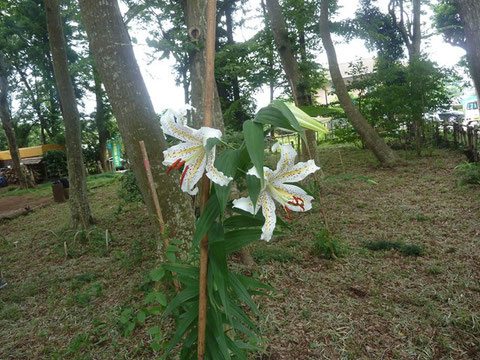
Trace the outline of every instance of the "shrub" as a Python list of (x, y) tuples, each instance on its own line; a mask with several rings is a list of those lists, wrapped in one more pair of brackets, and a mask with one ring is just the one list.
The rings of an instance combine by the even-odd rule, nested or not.
[(119, 198), (127, 202), (143, 202), (143, 198), (140, 190), (136, 181), (135, 175), (132, 170), (128, 170), (120, 177), (120, 187), (117, 193)]
[(461, 186), (468, 184), (472, 184), (479, 185), (480, 183), (480, 163), (466, 163), (459, 164), (455, 169), (457, 170), (455, 176), (460, 177), (459, 182), (458, 180), (458, 185)]
[(327, 259), (335, 259), (344, 255), (346, 249), (345, 249), (340, 240), (336, 238), (331, 236), (330, 232), (326, 229), (322, 229), (316, 233), (316, 237), (311, 249), (311, 253), (319, 257)]
[(67, 160), (66, 151), (62, 150), (50, 150), (45, 153), (43, 160), (46, 166), (48, 176), (52, 178), (60, 178), (66, 176), (68, 173), (67, 164)]

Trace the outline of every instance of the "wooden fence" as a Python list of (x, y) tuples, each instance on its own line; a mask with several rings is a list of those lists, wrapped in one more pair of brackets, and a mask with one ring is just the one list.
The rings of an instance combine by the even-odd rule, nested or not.
[(451, 142), (450, 138), (453, 137), (453, 146), (456, 148), (462, 147), (470, 162), (479, 162), (478, 144), (479, 142), (479, 128), (477, 125), (471, 126), (455, 123), (452, 125), (443, 124), (443, 135), (445, 143), (449, 143)]

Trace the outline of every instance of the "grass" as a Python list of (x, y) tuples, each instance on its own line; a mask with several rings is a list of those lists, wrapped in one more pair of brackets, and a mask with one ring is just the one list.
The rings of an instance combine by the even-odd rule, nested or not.
[[(52, 191), (51, 187), (52, 183), (49, 182), (37, 185), (35, 188), (27, 189), (22, 189), (18, 186), (14, 185), (9, 186), (5, 188), (0, 188), (0, 197), (11, 196), (31, 195), (38, 198), (41, 197), (51, 196)], [(120, 176), (119, 174), (112, 172), (105, 173), (92, 175), (87, 177), (87, 184), (89, 191), (112, 183), (116, 181)]]
[[(322, 198), (307, 215), (299, 213), (285, 235), (274, 237), (268, 244), (260, 241), (251, 245), (251, 252), (258, 265), (244, 271), (260, 277), (277, 289), (270, 297), (257, 298), (262, 316), (256, 321), (268, 343), (265, 354), (251, 359), (474, 359), (480, 357), (480, 304), (478, 228), (480, 205), (479, 189), (472, 186), (458, 188), (454, 169), (462, 160), (461, 154), (441, 150), (421, 159), (408, 155), (408, 166), (391, 169), (380, 168), (370, 152), (350, 146), (320, 146), (321, 165), (327, 177), (316, 191)], [(53, 204), (22, 217), (0, 223), (0, 274), (9, 284), (0, 294), (0, 359), (148, 359), (157, 357), (150, 345), (152, 337), (147, 331), (158, 324), (158, 318), (147, 317), (145, 322), (137, 322), (129, 335), (124, 336), (128, 326), (138, 315), (150, 283), (145, 280), (157, 261), (157, 229), (141, 204), (126, 204), (117, 199), (118, 180), (109, 176), (89, 177), (91, 207), (97, 220), (96, 227), (84, 233), (68, 230), (68, 204)], [(321, 205), (329, 221), (328, 232), (322, 223)], [(124, 325), (119, 319), (129, 308), (132, 314)], [(335, 261), (328, 260), (332, 242), (336, 257)], [(111, 237), (108, 249), (104, 240), (107, 228)], [(346, 177), (339, 160), (340, 151), (346, 172)], [(377, 251), (366, 248), (364, 244), (371, 244)]]

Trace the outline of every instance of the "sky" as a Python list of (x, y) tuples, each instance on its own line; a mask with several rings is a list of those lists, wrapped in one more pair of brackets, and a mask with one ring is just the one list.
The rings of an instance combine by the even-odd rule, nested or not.
[[(157, 60), (153, 61), (149, 55), (151, 49), (147, 46), (145, 41), (148, 36), (148, 32), (144, 30), (138, 30), (133, 22), (130, 25), (130, 34), (138, 40), (134, 47), (134, 51), (156, 111), (160, 112), (167, 108), (180, 108), (184, 103), (183, 90), (175, 84), (175, 76), (172, 67), (174, 63), (174, 59)], [(433, 35), (422, 42), (422, 49), (429, 55), (430, 59), (435, 61), (441, 66), (454, 67), (465, 53), (463, 49), (446, 44), (440, 35)], [(376, 54), (368, 52), (363, 41), (358, 39), (345, 43), (343, 38), (333, 36), (339, 63), (348, 63), (360, 58), (372, 58)], [(338, 0), (341, 8), (337, 15), (332, 19), (338, 21), (353, 18), (359, 2), (358, 0)], [(261, 20), (253, 17), (246, 22), (248, 27), (236, 30), (234, 37), (236, 41), (245, 41), (254, 35), (261, 24)], [(268, 105), (269, 99), (267, 87), (257, 93), (255, 97), (259, 108)], [(423, 17), (427, 33), (433, 33), (430, 20), (431, 10), (426, 6), (422, 7), (426, 13)], [(260, 0), (250, 0), (246, 5), (253, 10), (260, 8)], [(387, 12), (388, 0), (379, 0), (378, 3), (383, 12)], [(325, 53), (321, 53), (318, 59), (319, 63), (327, 67), (328, 65)], [(122, 11), (126, 11), (126, 7), (122, 6)]]

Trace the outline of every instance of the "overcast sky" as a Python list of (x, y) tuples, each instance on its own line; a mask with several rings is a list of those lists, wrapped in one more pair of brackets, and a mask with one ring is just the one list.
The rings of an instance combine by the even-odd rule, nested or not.
[[(131, 23), (130, 34), (139, 41), (133, 47), (156, 111), (159, 112), (168, 107), (180, 107), (184, 102), (183, 90), (175, 85), (174, 75), (172, 70), (173, 60), (169, 59), (151, 62), (148, 53), (152, 50), (144, 43), (148, 32), (136, 30), (135, 24)], [(430, 58), (442, 66), (454, 66), (464, 54), (463, 49), (446, 44), (440, 35), (434, 35), (422, 43), (422, 49), (428, 54)], [(347, 63), (359, 58), (370, 58), (375, 55), (367, 50), (362, 40), (354, 40), (348, 43), (344, 43), (342, 38), (334, 38), (339, 63)], [(353, 17), (358, 5), (359, 0), (339, 0), (339, 4), (343, 6), (334, 20), (341, 20)], [(256, 33), (257, 26), (261, 26), (261, 22), (253, 18), (246, 23), (248, 28), (237, 29), (235, 36), (235, 41), (243, 41), (248, 39)], [(267, 105), (269, 100), (267, 89), (256, 94), (257, 106), (261, 107)], [(428, 13), (421, 19), (426, 23), (424, 28), (426, 32), (432, 33), (430, 17), (432, 12), (424, 5), (422, 9)], [(252, 0), (247, 3), (250, 9), (254, 10), (260, 7), (260, 0)], [(388, 0), (379, 0), (379, 5), (383, 11), (387, 11)], [(322, 53), (317, 61), (327, 67), (326, 54)], [(125, 11), (126, 7), (121, 9)]]

